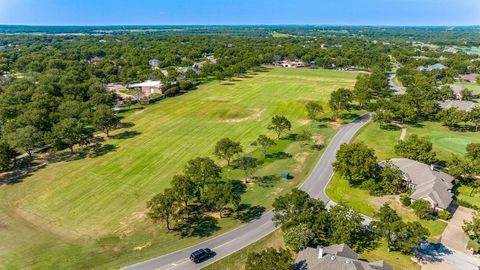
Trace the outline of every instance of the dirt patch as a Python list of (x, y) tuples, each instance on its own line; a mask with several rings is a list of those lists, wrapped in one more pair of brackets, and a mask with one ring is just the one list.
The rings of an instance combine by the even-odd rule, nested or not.
[(148, 210), (145, 209), (145, 210), (132, 213), (127, 219), (121, 222), (120, 223), (120, 228), (118, 229), (114, 232), (118, 237), (122, 239), (125, 238), (131, 234), (135, 225), (136, 224), (141, 222), (145, 220)]
[(368, 199), (368, 203), (377, 210), (381, 208), (385, 203), (390, 202), (394, 202), (396, 201), (395, 197), (397, 196), (389, 195), (391, 196), (383, 196), (379, 197), (373, 196), (372, 197)]
[(253, 113), (249, 116), (247, 117), (230, 119), (222, 121), (222, 122), (227, 123), (239, 123), (251, 120), (254, 120), (259, 122), (261, 120), (261, 116), (262, 114), (265, 110), (255, 109)]
[(314, 144), (318, 146), (323, 145), (325, 144), (326, 138), (325, 136), (321, 135), (315, 135), (313, 136), (312, 137), (312, 138), (314, 142)]
[(334, 121), (328, 121), (328, 123), (332, 128), (336, 130), (340, 128), (342, 124), (342, 121), (338, 119)]
[(302, 126), (310, 124), (312, 121), (313, 120), (304, 119), (302, 120), (298, 120), (297, 122), (299, 126)]
[(302, 152), (294, 155), (294, 159), (297, 161), (297, 165), (295, 167), (294, 171), (295, 173), (299, 173), (302, 171), (304, 164), (306, 160), (310, 154), (307, 152)]
[(136, 115), (142, 113), (146, 110), (144, 109), (142, 109), (137, 111), (133, 114)]
[(282, 188), (276, 188), (275, 190), (270, 193), (275, 196), (276, 196), (280, 194), (283, 190)]
[(215, 98), (209, 98), (208, 100), (215, 103), (227, 103), (231, 101), (227, 99)]
[(151, 246), (151, 242), (148, 242), (143, 245), (134, 247), (133, 250), (138, 251), (142, 251), (142, 250)]

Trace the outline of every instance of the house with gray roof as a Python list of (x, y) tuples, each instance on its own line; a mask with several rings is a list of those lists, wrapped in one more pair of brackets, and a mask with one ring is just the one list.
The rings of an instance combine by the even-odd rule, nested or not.
[(312, 248), (307, 248), (299, 252), (296, 257), (294, 269), (299, 270), (393, 270), (393, 267), (386, 263), (382, 260), (370, 263), (366, 261), (358, 259), (358, 255), (351, 248), (344, 244), (338, 244), (325, 247), (319, 247), (318, 249)]
[(454, 177), (451, 176), (436, 169), (433, 165), (429, 165), (413, 160), (405, 158), (395, 158), (390, 160), (394, 165), (398, 167), (402, 173), (404, 180), (408, 182), (409, 188), (413, 191), (410, 197), (413, 200), (417, 200), (422, 199), (430, 202), (434, 210), (438, 208), (443, 209), (447, 209), (453, 201), (453, 196), (452, 192)]
[(476, 105), (476, 103), (472, 101), (456, 100), (447, 100), (439, 102), (439, 105), (441, 109), (448, 109), (453, 107), (463, 111), (470, 112)]
[(448, 68), (444, 65), (440, 63), (436, 63), (436, 64), (426, 66), (419, 66), (416, 70), (423, 71), (427, 70), (425, 71), (441, 70), (446, 69)]

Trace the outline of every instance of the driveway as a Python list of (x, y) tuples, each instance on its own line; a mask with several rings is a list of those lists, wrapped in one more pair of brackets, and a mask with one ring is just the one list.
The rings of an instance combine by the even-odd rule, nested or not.
[(463, 224), (465, 220), (470, 221), (474, 213), (474, 210), (459, 206), (450, 220), (448, 225), (442, 235), (441, 239), (441, 243), (457, 251), (461, 252), (468, 253), (466, 247), (469, 240), (468, 236), (464, 232), (462, 228)]

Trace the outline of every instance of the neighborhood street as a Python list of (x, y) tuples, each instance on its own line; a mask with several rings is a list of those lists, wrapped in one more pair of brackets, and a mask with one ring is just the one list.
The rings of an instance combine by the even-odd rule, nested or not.
[[(272, 221), (273, 213), (270, 211), (261, 216), (260, 218), (231, 231), (196, 245), (156, 258), (123, 268), (130, 270), (175, 269), (189, 270), (190, 269), (198, 269), (223, 258), (251, 244), (274, 231), (275, 227)], [(321, 158), (306, 181), (299, 187), (311, 196), (319, 199), (327, 203), (329, 200), (324, 191), (329, 181), (333, 174), (333, 169), (331, 165), (334, 162), (336, 153), (341, 144), (349, 142), (361, 127), (365, 125), (370, 119), (370, 114), (367, 114), (340, 129), (331, 141)], [(189, 255), (194, 251), (201, 248), (209, 248), (216, 252), (215, 257), (200, 264), (195, 264), (189, 260)]]

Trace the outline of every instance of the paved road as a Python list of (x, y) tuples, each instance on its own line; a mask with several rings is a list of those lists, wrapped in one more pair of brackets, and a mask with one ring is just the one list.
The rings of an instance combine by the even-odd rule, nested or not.
[[(272, 221), (273, 213), (269, 211), (257, 219), (236, 229), (196, 245), (159, 257), (133, 265), (123, 268), (130, 270), (175, 269), (189, 270), (198, 269), (223, 258), (251, 244), (272, 232), (276, 229)], [(366, 124), (370, 119), (370, 115), (368, 114), (346, 125), (340, 129), (331, 141), (321, 158), (309, 176), (300, 188), (305, 191), (311, 196), (319, 199), (330, 205), (332, 205), (325, 193), (325, 188), (333, 174), (333, 169), (331, 165), (334, 162), (336, 153), (341, 144), (349, 142), (360, 128)], [(213, 250), (217, 253), (215, 257), (200, 264), (194, 264), (188, 258), (191, 253), (200, 248), (208, 248)]]
[(396, 94), (404, 94), (404, 91), (396, 85), (393, 81), (393, 80), (396, 76), (396, 74), (395, 73), (391, 73), (387, 75), (388, 80), (388, 84), (391, 90), (392, 89), (395, 93)]

